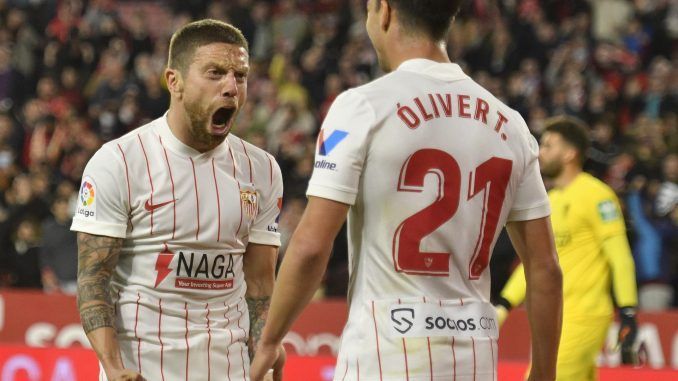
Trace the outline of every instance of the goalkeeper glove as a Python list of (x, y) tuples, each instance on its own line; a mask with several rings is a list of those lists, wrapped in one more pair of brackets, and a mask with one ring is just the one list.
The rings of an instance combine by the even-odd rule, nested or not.
[(497, 302), (495, 305), (495, 309), (497, 314), (498, 326), (501, 327), (507, 318), (510, 311), (512, 307), (509, 301), (501, 296), (497, 298)]
[(621, 355), (623, 364), (632, 365), (638, 365), (639, 362), (638, 355), (635, 345), (635, 341), (637, 336), (637, 328), (636, 313), (637, 311), (635, 307), (623, 307), (619, 309), (620, 329), (618, 335), (618, 345), (621, 346)]

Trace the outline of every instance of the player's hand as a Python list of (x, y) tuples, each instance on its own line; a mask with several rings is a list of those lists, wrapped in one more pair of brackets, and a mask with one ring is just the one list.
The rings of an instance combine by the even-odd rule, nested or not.
[(503, 297), (499, 297), (496, 305), (494, 305), (497, 316), (497, 321), (499, 329), (503, 324), (507, 318), (511, 308), (511, 304)]
[(109, 379), (111, 381), (146, 381), (146, 379), (140, 374), (134, 371), (126, 369), (122, 369), (124, 370), (115, 371), (110, 374)]
[(496, 309), (498, 327), (500, 328), (503, 324), (508, 316), (509, 312), (504, 306), (499, 305), (495, 305), (495, 311)]
[(622, 363), (629, 365), (638, 365), (639, 363), (638, 354), (635, 345), (637, 334), (636, 307), (624, 307), (619, 309), (620, 327), (618, 335), (618, 344), (621, 348)]
[[(282, 345), (277, 343), (269, 344), (260, 343), (251, 366), (250, 375), (250, 381), (266, 381), (270, 380), (277, 381), (281, 381), (285, 360), (286, 362), (286, 353)], [(273, 371), (271, 376), (270, 370), (274, 370)]]

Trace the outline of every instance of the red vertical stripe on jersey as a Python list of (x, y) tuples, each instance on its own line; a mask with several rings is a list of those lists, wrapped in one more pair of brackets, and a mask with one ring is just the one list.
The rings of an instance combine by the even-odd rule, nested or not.
[[(128, 205), (131, 211), (131, 189), (129, 176), (128, 165), (126, 159), (126, 157), (120, 145), (121, 144), (117, 144), (118, 147), (123, 159), (123, 161), (125, 165), (125, 172), (127, 184), (128, 196)], [(133, 226), (131, 222), (131, 217), (130, 219), (130, 225), (132, 225), (133, 230)]]
[(213, 175), (215, 186), (216, 195), (216, 199), (218, 214), (218, 227), (217, 242), (221, 241), (220, 240), (220, 236), (221, 228), (220, 224), (221, 220), (220, 213), (220, 200), (218, 183), (217, 181), (215, 169), (215, 165), (214, 158), (212, 158), (212, 165)]
[(474, 372), (473, 376), (473, 380), (475, 381), (476, 379), (476, 359), (475, 342), (473, 338), (474, 337), (471, 337), (473, 353), (473, 372)]
[(268, 159), (269, 163), (270, 182), (270, 185), (272, 185), (273, 177), (272, 164), (272, 160), (270, 156), (268, 155), (266, 155)]
[(142, 366), (140, 352), (141, 341), (137, 333), (138, 320), (139, 312), (139, 307), (140, 295), (141, 294), (137, 293), (138, 299), (137, 297), (136, 306), (135, 321), (134, 330), (134, 334), (138, 344), (137, 346), (138, 368), (140, 374), (142, 371)]
[(243, 148), (245, 154), (248, 160), (249, 168), (249, 173), (250, 183), (253, 183), (253, 178), (252, 163), (247, 150), (242, 139), (240, 139), (241, 144)]
[(206, 321), (208, 337), (208, 345), (207, 349), (208, 349), (207, 355), (208, 381), (210, 380), (211, 376), (210, 354), (211, 348), (210, 349), (211, 343), (211, 332), (209, 316), (210, 312), (209, 305), (207, 302), (205, 306), (207, 312), (206, 313)]
[(490, 338), (489, 339), (491, 340), (489, 340), (491, 352), (492, 362), (492, 366), (493, 378), (492, 377), (493, 381), (495, 377), (495, 367), (494, 352), (493, 343), (494, 339)]
[(456, 381), (456, 362), (455, 343), (455, 338), (453, 335), (452, 340), (452, 345), (453, 363), (453, 368), (454, 380)]
[[(143, 143), (139, 134), (137, 136), (139, 142), (145, 159), (147, 170), (148, 178), (150, 185), (151, 188), (150, 203), (153, 204), (153, 200), (154, 188), (151, 174), (149, 161)], [(154, 219), (154, 212), (152, 208), (150, 212), (151, 214), (151, 229), (150, 234), (153, 235)]]
[(166, 162), (168, 169), (171, 185), (173, 204), (173, 222), (172, 239), (176, 238), (175, 237), (176, 225), (176, 203), (177, 205), (175, 194), (175, 186), (173, 181), (173, 177), (171, 167), (169, 161), (167, 152), (162, 142), (162, 138), (159, 136), (160, 143), (163, 149)]
[(189, 356), (190, 350), (188, 338), (188, 315), (187, 302), (185, 302), (185, 317), (184, 315), (185, 323), (185, 333), (186, 353), (185, 374), (185, 380), (188, 381), (189, 369)]
[(377, 328), (377, 324), (375, 314), (374, 304), (374, 300), (372, 300), (372, 313), (374, 325), (375, 335), (377, 353), (379, 369), (380, 379), (381, 381), (383, 377), (382, 372), (382, 367), (380, 353), (379, 341), (379, 337)]
[[(243, 331), (244, 335), (244, 337), (247, 337), (247, 333), (240, 325), (240, 320), (244, 315), (244, 311), (240, 311), (239, 308), (239, 304), (241, 300), (242, 302), (242, 296), (241, 298), (236, 305), (236, 309), (240, 314), (240, 315), (237, 321), (237, 326)], [(243, 379), (244, 379), (248, 378), (246, 376), (244, 364), (244, 358), (242, 344), (240, 347), (241, 359), (243, 374)]]
[(197, 183), (197, 179), (195, 171), (195, 167), (193, 159), (189, 157), (189, 158), (191, 162), (194, 180), (194, 186), (196, 201), (197, 222), (196, 239), (197, 240), (198, 240), (200, 229), (200, 225), (199, 200)]
[(164, 374), (163, 364), (164, 360), (164, 345), (162, 341), (161, 327), (162, 311), (162, 299), (159, 299), (158, 303), (159, 305), (158, 329), (158, 338), (160, 345), (161, 349), (160, 360), (161, 375), (162, 381), (165, 381)]
[[(405, 338), (401, 338), (402, 342), (404, 356), (405, 364), (406, 376), (406, 380), (410, 381), (409, 380), (409, 375), (408, 358), (406, 345)], [(401, 300), (399, 299), (398, 298), (398, 303), (401, 304)]]
[[(237, 177), (236, 170), (236, 162), (231, 148), (229, 145), (229, 151), (233, 164), (233, 176), (238, 186), (239, 192), (240, 193), (241, 187), (240, 188), (240, 183)], [(240, 206), (240, 219), (238, 227), (235, 234), (235, 241), (237, 242), (238, 240), (239, 232), (241, 228), (243, 215), (242, 202), (240, 198), (240, 194), (239, 194), (238, 195), (238, 202)]]
[[(430, 377), (431, 381), (433, 381), (433, 370), (432, 359), (431, 348), (430, 337), (427, 337), (428, 352), (430, 369)], [(423, 296), (423, 302), (426, 303), (426, 298), (427, 297)]]
[[(233, 341), (233, 335), (232, 330), (229, 328), (228, 329), (230, 336), (230, 341), (226, 349), (227, 349), (226, 356), (227, 354), (227, 376), (229, 381), (231, 381), (230, 374), (231, 365), (230, 360), (230, 346), (232, 345)], [(224, 314), (224, 318), (226, 321), (226, 327), (230, 326), (230, 320), (227, 316), (228, 313), (230, 309), (230, 306), (228, 306), (225, 301), (224, 304), (225, 308), (226, 306), (226, 310)]]
[(342, 378), (342, 381), (344, 381), (347, 374), (348, 368), (348, 360), (346, 360), (346, 365), (345, 372)]

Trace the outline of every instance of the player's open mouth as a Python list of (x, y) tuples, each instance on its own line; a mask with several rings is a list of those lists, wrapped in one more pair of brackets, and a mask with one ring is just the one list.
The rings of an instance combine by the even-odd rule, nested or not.
[(221, 107), (213, 114), (212, 119), (212, 125), (218, 129), (223, 129), (227, 128), (230, 124), (233, 117), (235, 113), (236, 109), (232, 107)]

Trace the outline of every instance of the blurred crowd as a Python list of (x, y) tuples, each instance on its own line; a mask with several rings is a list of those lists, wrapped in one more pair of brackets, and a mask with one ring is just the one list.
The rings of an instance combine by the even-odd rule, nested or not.
[[(381, 74), (364, 28), (366, 0), (184, 0), (160, 1), (67, 0), (0, 0), (0, 287), (41, 288), (49, 292), (74, 292), (77, 265), (75, 235), (68, 230), (84, 165), (100, 145), (164, 114), (170, 100), (162, 79), (171, 32), (191, 20), (208, 16), (239, 26), (250, 43), (249, 97), (233, 132), (276, 155), (282, 169), (285, 186), (284, 207), (280, 223), (284, 248), (304, 209), (306, 185), (314, 165), (315, 138), (328, 107), (342, 90), (365, 83)], [(678, 49), (678, 2), (669, 0), (468, 0), (449, 33), (448, 54), (474, 79), (523, 115), (534, 134), (539, 137), (545, 117), (571, 113), (590, 125), (592, 144), (587, 169), (613, 187), (623, 202), (635, 259), (642, 304), (646, 308), (665, 308), (676, 303), (678, 284), (678, 104)], [(321, 295), (344, 296), (347, 280), (346, 241), (338, 238)], [(495, 249), (493, 276), (500, 287), (515, 260), (504, 236)]]

